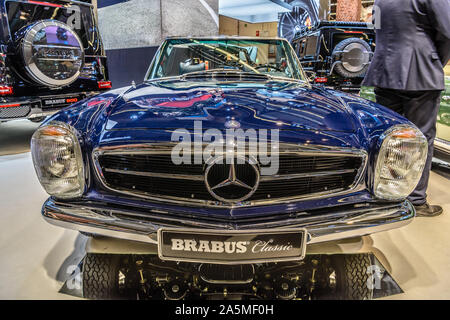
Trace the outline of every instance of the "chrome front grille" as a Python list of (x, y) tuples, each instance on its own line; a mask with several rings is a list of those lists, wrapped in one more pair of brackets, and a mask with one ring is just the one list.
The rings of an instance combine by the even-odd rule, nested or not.
[[(279, 169), (277, 175), (269, 176), (261, 176), (258, 186), (248, 199), (232, 204), (223, 202), (212, 196), (211, 191), (205, 182), (206, 165), (188, 164), (177, 165), (173, 164), (169, 150), (154, 150), (142, 146), (138, 148), (119, 148), (95, 151), (93, 156), (99, 178), (104, 186), (110, 190), (150, 199), (196, 205), (229, 206), (261, 205), (324, 196), (336, 193), (347, 192), (354, 189), (362, 176), (366, 161), (366, 153), (358, 150), (341, 150), (321, 148), (302, 150), (295, 146), (298, 151), (294, 152), (292, 147), (281, 152), (279, 156)], [(253, 173), (246, 164), (236, 164), (236, 170), (245, 182), (250, 180), (245, 178)], [(229, 192), (231, 199), (239, 191), (224, 188), (221, 192)]]

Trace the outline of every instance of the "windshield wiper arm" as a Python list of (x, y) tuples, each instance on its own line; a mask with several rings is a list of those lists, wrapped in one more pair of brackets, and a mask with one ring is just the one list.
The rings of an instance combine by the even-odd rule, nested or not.
[(212, 77), (219, 76), (229, 76), (248, 77), (268, 79), (270, 78), (270, 76), (266, 74), (255, 73), (251, 72), (246, 72), (242, 70), (238, 69), (213, 69), (209, 70), (199, 71), (187, 73), (180, 76), (181, 79), (192, 78), (204, 75), (211, 75)]
[(217, 73), (219, 76), (222, 75), (222, 77), (231, 76), (243, 78), (244, 77), (278, 81), (301, 82), (307, 83), (306, 81), (297, 79), (275, 76), (267, 74), (248, 72), (244, 71), (240, 69), (231, 69), (217, 68), (208, 70), (196, 71), (176, 76), (147, 80), (148, 82), (174, 79), (183, 80), (201, 77), (204, 76), (210, 76), (215, 79), (214, 73)]

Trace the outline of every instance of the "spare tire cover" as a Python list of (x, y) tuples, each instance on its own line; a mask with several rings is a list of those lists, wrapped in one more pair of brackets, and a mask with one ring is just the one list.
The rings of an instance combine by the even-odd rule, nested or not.
[(51, 87), (57, 87), (69, 85), (75, 81), (79, 76), (84, 64), (84, 51), (82, 43), (77, 34), (67, 25), (61, 22), (54, 20), (43, 20), (28, 27), (22, 39), (21, 50), (25, 68), (31, 79), (39, 84)]
[(335, 67), (336, 72), (342, 76), (351, 78), (356, 77), (360, 77), (364, 76), (367, 70), (372, 58), (372, 52), (371, 48), (367, 42), (361, 39), (357, 38), (350, 38), (344, 40), (337, 45), (334, 50), (333, 55), (333, 60), (342, 62)]

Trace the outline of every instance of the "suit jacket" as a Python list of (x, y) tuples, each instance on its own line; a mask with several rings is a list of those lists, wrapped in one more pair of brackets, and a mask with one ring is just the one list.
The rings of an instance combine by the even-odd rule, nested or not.
[(450, 56), (450, 0), (375, 0), (374, 9), (375, 26), (380, 27), (376, 31), (376, 50), (365, 79), (362, 85), (390, 89), (414, 91), (431, 90), (445, 90), (443, 67), (448, 63)]

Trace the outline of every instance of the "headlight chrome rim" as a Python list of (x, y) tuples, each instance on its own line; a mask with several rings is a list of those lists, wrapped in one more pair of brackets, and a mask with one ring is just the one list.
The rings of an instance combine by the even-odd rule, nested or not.
[[(75, 128), (65, 123), (58, 121), (52, 121), (37, 129), (31, 140), (32, 157), (35, 170), (41, 184), (47, 193), (51, 196), (61, 200), (74, 199), (82, 197), (86, 190), (86, 181), (87, 179), (84, 159), (81, 147), (80, 136)], [(60, 133), (65, 133), (72, 141), (73, 151), (75, 158), (77, 173), (77, 180), (79, 188), (75, 191), (60, 193), (51, 193), (41, 179), (40, 170), (38, 161), (40, 160), (37, 156), (34, 145), (39, 134), (42, 134), (42, 131), (52, 129), (50, 128), (56, 129), (54, 133), (56, 137)], [(53, 179), (66, 179), (59, 177), (59, 178), (55, 176)]]
[[(417, 186), (423, 173), (423, 170), (425, 166), (428, 155), (428, 141), (422, 132), (415, 126), (411, 124), (400, 124), (392, 127), (385, 131), (380, 137), (378, 141), (378, 152), (375, 159), (373, 177), (371, 180), (372, 190), (376, 198), (383, 200), (396, 201), (405, 200), (414, 190)], [(414, 187), (409, 188), (411, 192), (398, 196), (392, 195), (390, 196), (385, 193), (381, 194), (377, 191), (380, 184), (380, 179), (379, 175), (383, 166), (386, 164), (381, 161), (385, 159), (380, 156), (387, 156), (384, 153), (387, 144), (396, 132), (404, 132), (403, 136), (399, 135), (397, 138), (409, 139), (414, 138), (418, 139), (418, 144), (422, 143), (423, 151), (424, 153), (421, 159), (421, 170), (419, 170), (420, 174), (416, 178), (416, 183), (414, 183)], [(415, 133), (415, 138), (407, 135), (412, 133)]]

